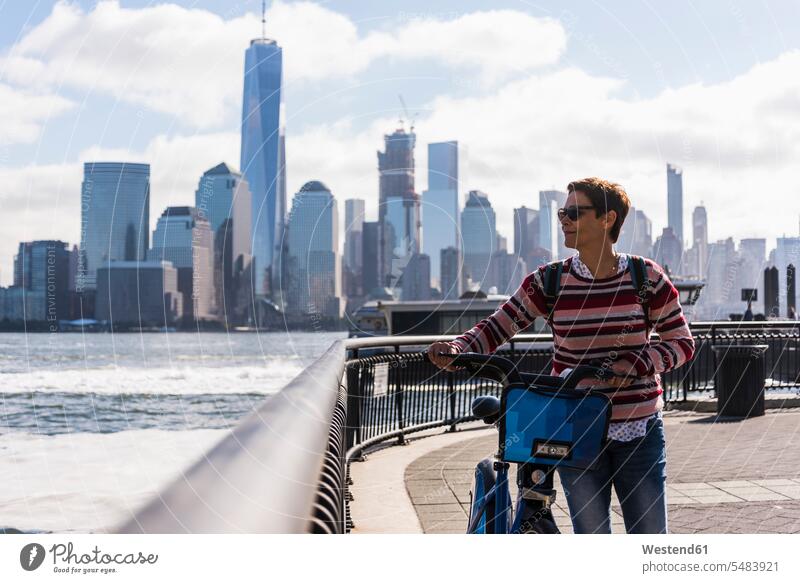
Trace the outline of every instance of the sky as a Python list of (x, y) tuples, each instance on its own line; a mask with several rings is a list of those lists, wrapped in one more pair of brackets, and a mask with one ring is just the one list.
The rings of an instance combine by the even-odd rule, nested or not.
[[(798, 236), (800, 191), (795, 170), (800, 146), (800, 3), (793, 1), (483, 1), (364, 1), (268, 2), (267, 34), (284, 48), (288, 198), (309, 180), (323, 180), (340, 203), (354, 197), (366, 199), (368, 221), (377, 217), (378, 180), (376, 151), (382, 148), (383, 136), (413, 118), (417, 137), (417, 191), (426, 189), (427, 143), (457, 139), (461, 149), (461, 195), (474, 188), (487, 193), (497, 213), (498, 230), (511, 240), (513, 207), (538, 207), (538, 190), (566, 187), (568, 181), (596, 174), (624, 185), (635, 207), (643, 209), (653, 221), (654, 238), (666, 224), (666, 163), (677, 164), (684, 172), (684, 232), (691, 237), (691, 210), (700, 203), (707, 207), (710, 239), (766, 237), (770, 249), (776, 236)], [(192, 204), (200, 174), (223, 160), (238, 168), (244, 50), (261, 32), (259, 0), (218, 0), (173, 2), (0, 0), (0, 284), (9, 286), (18, 241), (55, 238), (79, 244), (81, 175), (83, 161), (133, 161), (151, 163), (151, 228), (166, 206)], [(410, 113), (404, 114), (398, 95), (402, 95)]]

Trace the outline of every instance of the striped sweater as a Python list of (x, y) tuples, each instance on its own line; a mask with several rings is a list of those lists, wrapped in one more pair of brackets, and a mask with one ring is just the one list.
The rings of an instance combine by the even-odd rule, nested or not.
[[(648, 280), (649, 326), (645, 323), (644, 314), (631, 280), (630, 267), (610, 277), (591, 279), (577, 273), (570, 258), (564, 261), (560, 293), (555, 302), (551, 322), (554, 344), (552, 374), (558, 374), (566, 368), (582, 364), (599, 365), (621, 359), (635, 367), (638, 379), (620, 390), (600, 382), (594, 387), (610, 395), (612, 402), (612, 422), (622, 422), (647, 418), (663, 408), (662, 388), (660, 374), (683, 364), (693, 357), (694, 343), (679, 302), (678, 293), (659, 265), (649, 259), (645, 259)], [(546, 299), (543, 292), (543, 275), (546, 266), (542, 266), (527, 276), (517, 291), (491, 315), (450, 343), (460, 351), (473, 351), (487, 354), (492, 353), (514, 335), (532, 323), (535, 317), (547, 317)], [(650, 332), (654, 329), (661, 339), (654, 343), (649, 342)]]

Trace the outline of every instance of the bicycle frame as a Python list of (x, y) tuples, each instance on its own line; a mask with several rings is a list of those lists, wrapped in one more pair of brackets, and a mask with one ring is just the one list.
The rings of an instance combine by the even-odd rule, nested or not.
[[(554, 462), (551, 456), (573, 455), (573, 443), (577, 454), (569, 463), (583, 463), (594, 456), (592, 448), (581, 450), (578, 441), (554, 442), (555, 454), (548, 452), (540, 454), (538, 449), (530, 458), (525, 454), (525, 461), (519, 459), (519, 451), (509, 459), (502, 445), (504, 405), (495, 397), (478, 397), (472, 402), (473, 414), (491, 425), (501, 424), (501, 445), (494, 459), (486, 458), (476, 466), (471, 493), (468, 533), (487, 533), (506, 534), (527, 533), (560, 534), (550, 509), (556, 495), (553, 485), (553, 473), (559, 461)], [(453, 357), (453, 365), (465, 365), (470, 372), (498, 381), (504, 385), (503, 400), (508, 391), (519, 389), (511, 385), (519, 385), (556, 388), (570, 392), (574, 395), (557, 398), (575, 399), (574, 390), (579, 381), (590, 376), (607, 379), (614, 375), (610, 370), (589, 366), (578, 366), (567, 378), (519, 372), (514, 364), (502, 357), (469, 353), (447, 356)], [(510, 462), (517, 463), (517, 499), (513, 510), (508, 479)], [(607, 422), (610, 417), (610, 402), (595, 410), (607, 412), (602, 418), (593, 415), (592, 419), (606, 419), (606, 429), (595, 428), (594, 433), (601, 436), (607, 429)], [(534, 448), (538, 448), (537, 443), (547, 446), (550, 438), (545, 436), (546, 441), (534, 441)], [(555, 449), (563, 445), (570, 448), (565, 455)], [(543, 398), (539, 391), (537, 399)]]
[[(518, 534), (538, 531), (556, 534), (560, 532), (552, 517), (550, 510), (550, 503), (540, 500), (532, 500), (525, 497), (525, 492), (536, 492), (536, 489), (524, 484), (527, 469), (525, 464), (518, 464), (518, 480), (519, 491), (513, 510), (508, 477), (509, 463), (486, 458), (477, 465), (472, 488), (468, 534)], [(523, 521), (529, 516), (537, 516), (535, 520), (526, 527)], [(486, 490), (488, 471), (492, 473), (488, 481), (492, 485)], [(549, 500), (555, 500), (553, 495)]]

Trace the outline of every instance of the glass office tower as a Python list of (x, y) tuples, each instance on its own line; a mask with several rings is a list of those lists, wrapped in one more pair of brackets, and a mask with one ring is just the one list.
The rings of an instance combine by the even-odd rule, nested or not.
[(684, 239), (683, 230), (683, 194), (682, 169), (672, 164), (667, 164), (668, 209), (668, 226), (671, 227), (675, 235), (681, 244), (681, 248), (683, 248)]
[(260, 295), (273, 296), (272, 281), (273, 277), (277, 278), (276, 267), (281, 252), (286, 206), (285, 173), (285, 145), (283, 121), (282, 66), (282, 50), (274, 40), (262, 38), (252, 41), (246, 52), (244, 82), (241, 145), (241, 170), (249, 184), (252, 195), (252, 225), (255, 292)]
[(423, 194), (422, 216), (423, 240), (423, 252), (430, 257), (431, 273), (435, 283), (439, 284), (441, 268), (440, 260), (442, 250), (451, 247), (460, 248), (460, 234), (458, 156), (458, 143), (454, 141), (428, 144), (428, 188)]
[(219, 317), (226, 323), (237, 325), (247, 324), (253, 302), (250, 246), (251, 240), (251, 193), (247, 180), (238, 172), (225, 163), (221, 163), (202, 174), (195, 196), (195, 205), (199, 215), (209, 222), (213, 237), (215, 302)]
[(289, 268), (287, 272), (290, 280), (283, 282), (288, 292), (287, 302), (288, 312), (295, 315), (300, 314), (320, 315), (324, 317), (337, 318), (341, 317), (341, 266), (339, 253), (339, 227), (337, 202), (328, 187), (318, 181), (308, 181), (294, 197), (288, 226), (287, 249)]
[(150, 166), (146, 164), (106, 162), (89, 162), (84, 164), (84, 176), (81, 195), (81, 248), (76, 286), (77, 291), (82, 292), (96, 289), (98, 269), (118, 260), (145, 261), (148, 247), (150, 176)]
[(167, 207), (159, 219), (152, 240), (152, 247), (148, 252), (148, 261), (169, 261), (178, 272), (178, 288), (183, 298), (183, 317), (186, 322), (214, 319), (215, 315), (215, 295), (213, 274), (214, 260), (213, 236), (208, 220), (193, 207), (184, 206), (180, 207)]
[(567, 198), (567, 193), (555, 190), (539, 191), (539, 235), (540, 241), (539, 246), (547, 251), (550, 256), (546, 261), (552, 261), (565, 258), (573, 253), (568, 252), (564, 244), (564, 237), (561, 232), (560, 223), (557, 213), (557, 209), (563, 207)]
[(487, 291), (489, 287), (491, 255), (497, 250), (496, 216), (486, 193), (474, 190), (468, 193), (467, 201), (461, 215), (461, 225), (464, 234), (463, 241), (463, 249), (464, 265), (473, 284), (480, 284), (480, 289)]

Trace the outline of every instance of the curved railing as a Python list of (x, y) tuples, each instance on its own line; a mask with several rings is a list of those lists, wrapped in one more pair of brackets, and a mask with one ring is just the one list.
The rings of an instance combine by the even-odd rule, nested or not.
[[(472, 418), (468, 406), (475, 395), (497, 392), (500, 386), (488, 380), (470, 377), (465, 371), (447, 372), (436, 369), (426, 358), (423, 350), (434, 340), (451, 340), (453, 336), (402, 336), (338, 340), (316, 361), (278, 393), (270, 397), (228, 435), (124, 525), (118, 532), (199, 533), (235, 532), (240, 533), (347, 532), (352, 525), (348, 513), (349, 465), (376, 444), (395, 439), (401, 444), (409, 434), (435, 427), (453, 427)], [(664, 397), (667, 402), (686, 400), (691, 393), (713, 390), (717, 362), (712, 346), (727, 344), (767, 343), (767, 389), (795, 388), (800, 380), (800, 325), (796, 322), (696, 322), (691, 325), (696, 345), (696, 356), (690, 364), (663, 375)], [(549, 334), (518, 335), (498, 351), (515, 361), (521, 370), (534, 372), (549, 370), (553, 340)]]

